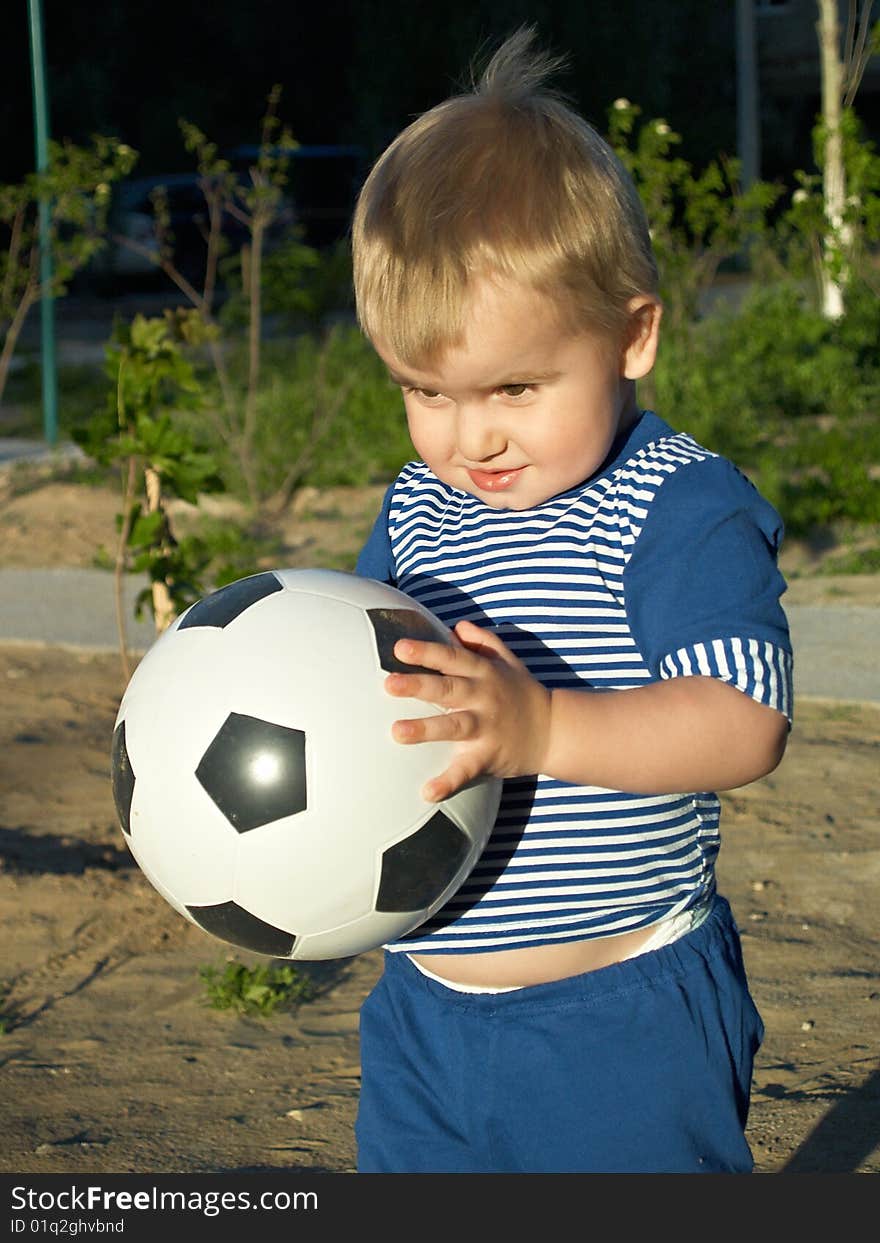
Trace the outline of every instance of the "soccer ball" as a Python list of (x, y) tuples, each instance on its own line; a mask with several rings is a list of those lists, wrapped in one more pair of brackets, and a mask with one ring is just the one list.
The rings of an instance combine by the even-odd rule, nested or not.
[(146, 652), (125, 689), (116, 718), (111, 749), (112, 790), (120, 826), (133, 856), (148, 880), (176, 911), (211, 935), (237, 947), (273, 958), (319, 960), (356, 955), (402, 936), (431, 916), (463, 882), (486, 844), (498, 807), (502, 783), (491, 777), (471, 784), (440, 804), (425, 803), (419, 789), (450, 762), (452, 743), (397, 744), (390, 735), (392, 721), (442, 711), (419, 701), (389, 696), (382, 685), (388, 671), (413, 669), (395, 660), (392, 647), (401, 636), (456, 642), (450, 631), (420, 603), (389, 585), (340, 571), (278, 569), (243, 578), (201, 599), (179, 616)]

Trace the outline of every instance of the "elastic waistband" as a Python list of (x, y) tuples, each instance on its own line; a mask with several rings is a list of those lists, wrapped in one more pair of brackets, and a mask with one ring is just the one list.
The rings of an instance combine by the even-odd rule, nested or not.
[(385, 952), (384, 969), (389, 981), (406, 987), (425, 991), (448, 1005), (483, 1012), (504, 1012), (578, 1001), (607, 1000), (609, 993), (646, 986), (652, 982), (690, 970), (698, 959), (705, 959), (718, 954), (740, 954), (738, 932), (729, 903), (716, 894), (711, 911), (698, 926), (678, 939), (653, 951), (598, 969), (556, 981), (499, 992), (464, 992), (453, 989), (421, 972), (404, 952)]

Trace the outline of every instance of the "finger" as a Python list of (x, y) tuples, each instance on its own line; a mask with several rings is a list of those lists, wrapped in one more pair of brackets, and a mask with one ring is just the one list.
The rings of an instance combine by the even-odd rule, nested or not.
[(456, 759), (445, 771), (437, 777), (430, 779), (423, 787), (421, 793), (422, 797), (426, 802), (435, 803), (449, 798), (468, 783), (476, 779), (480, 775), (477, 765), (462, 757)]
[(394, 722), (392, 726), (392, 735), (395, 741), (405, 744), (439, 741), (462, 741), (475, 737), (477, 730), (477, 721), (475, 715), (469, 712), (454, 712), (425, 718), (403, 719)]
[(458, 671), (463, 666), (466, 671), (468, 661), (472, 661), (470, 653), (465, 649), (456, 645), (409, 639), (401, 639), (396, 642), (393, 655), (404, 664), (420, 666), (440, 672)]
[(414, 698), (439, 707), (449, 707), (461, 702), (465, 692), (463, 680), (444, 675), (400, 674), (389, 674), (385, 681), (385, 687), (388, 693), (395, 697)]

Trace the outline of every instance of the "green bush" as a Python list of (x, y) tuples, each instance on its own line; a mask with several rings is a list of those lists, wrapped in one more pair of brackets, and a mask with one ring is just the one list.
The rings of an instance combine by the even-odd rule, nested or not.
[[(103, 407), (106, 399), (106, 380), (99, 366), (93, 364), (61, 362), (56, 369), (59, 389), (58, 426), (62, 439), (70, 438), (75, 430), (86, 426), (97, 410)], [(3, 408), (3, 435), (8, 436), (21, 436), (39, 438), (43, 433), (42, 386), (42, 368), (38, 357), (27, 357), (21, 366), (11, 372), (5, 392), (5, 404)]]
[[(340, 323), (329, 331), (304, 333), (287, 341), (274, 340), (265, 345), (262, 381), (257, 398), (257, 419), (253, 447), (259, 496), (269, 499), (306, 484), (324, 486), (369, 484), (390, 478), (412, 454), (400, 392), (388, 379), (385, 368), (354, 325)], [(228, 490), (238, 497), (247, 497), (239, 461), (229, 447), (213, 434), (211, 422), (200, 419), (196, 427), (204, 448), (211, 453)]]
[(333, 344), (328, 375), (329, 382), (344, 384), (346, 392), (340, 413), (322, 453), (310, 469), (304, 481), (315, 486), (352, 485), (380, 482), (393, 477), (414, 454), (409, 437), (400, 389), (390, 381), (385, 366), (356, 327), (348, 326), (340, 331)]
[(880, 336), (880, 309), (869, 288), (852, 287), (847, 315), (835, 323), (823, 318), (794, 283), (755, 288), (738, 309), (718, 308), (686, 332), (669, 334), (661, 345), (653, 381), (658, 413), (709, 448), (732, 458), (779, 509), (790, 532), (801, 532), (842, 519), (866, 523), (880, 520), (880, 497), (872, 472), (880, 463), (880, 366), (875, 345)]
[(776, 502), (791, 533), (804, 533), (818, 526), (828, 526), (841, 521), (862, 525), (880, 523), (880, 491), (872, 472), (880, 461), (880, 430), (875, 416), (828, 427), (808, 427), (793, 441), (790, 473), (780, 483)]
[[(296, 231), (263, 256), (261, 276), (262, 313), (287, 330), (306, 331), (318, 329), (326, 318), (352, 311), (354, 303), (350, 246), (345, 239), (322, 252), (303, 243)], [(246, 296), (242, 286), (240, 256), (234, 256), (223, 263), (227, 295), (218, 317), (225, 330), (246, 329), (248, 312)]]
[(227, 518), (223, 519), (202, 515), (192, 531), (178, 539), (180, 555), (183, 561), (194, 568), (199, 580), (214, 590), (255, 572), (255, 567), (268, 562), (278, 565), (281, 552), (281, 541), (278, 536), (263, 532), (258, 525), (241, 524)]

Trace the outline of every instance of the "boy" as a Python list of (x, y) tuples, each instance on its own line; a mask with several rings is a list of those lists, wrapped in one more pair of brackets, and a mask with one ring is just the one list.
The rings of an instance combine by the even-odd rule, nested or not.
[(360, 324), (402, 391), (411, 438), (418, 455), (390, 487), (357, 571), (396, 584), (454, 628), (459, 647), (401, 639), (394, 654), (419, 670), (388, 675), (388, 693), (442, 705), (444, 714), (393, 727), (401, 746), (454, 739), (454, 760), (422, 793), (435, 802), (484, 773), (505, 778), (501, 808), (490, 841), (471, 875), (438, 914), (385, 951), (385, 970), (361, 1013), (362, 1088), (357, 1124), (358, 1172), (749, 1172), (753, 1162), (744, 1136), (753, 1059), (763, 1031), (744, 976), (738, 934), (727, 903), (714, 889), (720, 791), (755, 781), (780, 763), (790, 724), (791, 656), (776, 559), (782, 522), (735, 467), (636, 406), (635, 385), (655, 363), (661, 308), (647, 227), (634, 186), (604, 141), (543, 84), (555, 63), (532, 50), (533, 32), (524, 29), (498, 49), (475, 92), (451, 98), (412, 123), (381, 156), (366, 182), (353, 221), (355, 290)]

